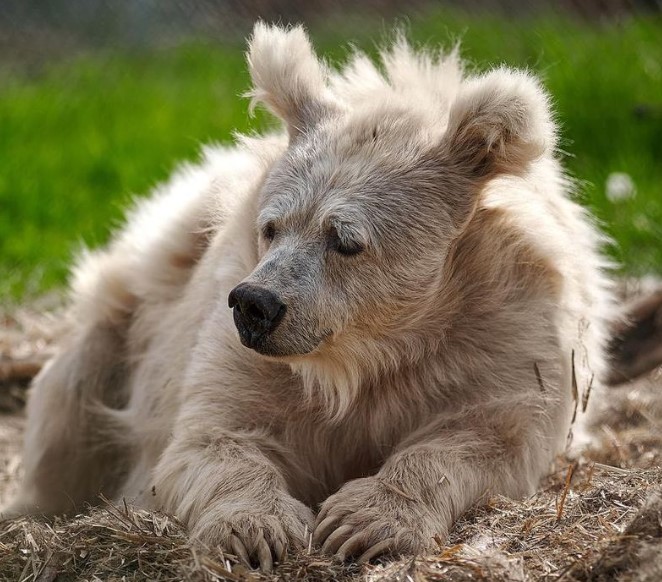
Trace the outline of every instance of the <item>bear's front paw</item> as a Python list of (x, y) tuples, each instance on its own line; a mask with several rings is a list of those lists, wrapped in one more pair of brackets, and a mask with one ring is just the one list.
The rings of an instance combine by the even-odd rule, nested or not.
[(219, 503), (201, 516), (190, 532), (192, 537), (211, 548), (219, 548), (234, 555), (249, 568), (257, 566), (264, 571), (272, 571), (274, 562), (281, 561), (289, 550), (300, 550), (308, 546), (307, 538), (312, 531), (313, 515), (309, 508), (295, 500), (291, 499), (283, 503), (272, 503), (268, 508), (259, 503), (239, 507), (235, 504)]
[(342, 488), (323, 503), (317, 519), (313, 539), (314, 543), (322, 546), (322, 551), (342, 561), (358, 556), (358, 563), (364, 563), (383, 555), (416, 554), (435, 547), (434, 535), (445, 537), (447, 530), (446, 523), (436, 523), (430, 516), (428, 510), (422, 503), (397, 486), (377, 477), (368, 477), (348, 482)]

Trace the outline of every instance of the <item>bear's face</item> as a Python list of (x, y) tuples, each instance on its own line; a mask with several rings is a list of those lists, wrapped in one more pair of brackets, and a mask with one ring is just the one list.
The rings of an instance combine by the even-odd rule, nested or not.
[(421, 305), (438, 286), (448, 247), (465, 221), (470, 207), (457, 201), (473, 199), (470, 182), (450, 166), (442, 167), (438, 162), (435, 144), (416, 118), (401, 111), (383, 112), (378, 121), (371, 115), (361, 113), (334, 117), (295, 141), (268, 177), (261, 194), (257, 221), (260, 261), (253, 273), (243, 283), (247, 295), (235, 310), (235, 320), (244, 344), (268, 356), (295, 356), (322, 351), (327, 344), (342, 344), (345, 333), (362, 339), (395, 332), (412, 317), (420, 315)]
[[(480, 192), (489, 179), (502, 174), (525, 174), (531, 162), (555, 146), (554, 126), (548, 114), (547, 98), (535, 80), (524, 74), (500, 69), (463, 81), (448, 103), (439, 100), (438, 86), (431, 82), (425, 100), (403, 89), (406, 79), (381, 77), (376, 68), (371, 75), (381, 79), (367, 98), (362, 76), (345, 79), (345, 90), (335, 94), (328, 68), (317, 59), (302, 28), (284, 30), (257, 24), (249, 54), (254, 100), (264, 103), (286, 123), (291, 146), (270, 173), (261, 193), (256, 226), (259, 237), (259, 262), (253, 273), (230, 294), (229, 301), (242, 343), (264, 355), (291, 358), (322, 352), (331, 345), (344, 356), (362, 341), (393, 336), (425, 319), (440, 284), (449, 247), (465, 228), (477, 206)], [(413, 58), (407, 67), (421, 66)]]

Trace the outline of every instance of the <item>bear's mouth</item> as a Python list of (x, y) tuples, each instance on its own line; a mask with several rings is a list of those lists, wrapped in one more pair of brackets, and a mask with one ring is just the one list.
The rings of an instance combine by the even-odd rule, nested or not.
[(334, 336), (334, 332), (330, 330), (325, 330), (321, 333), (313, 336), (304, 334), (292, 336), (282, 330), (277, 333), (263, 333), (247, 326), (242, 318), (235, 316), (235, 325), (242, 345), (265, 357), (281, 359), (285, 358), (306, 356), (318, 350), (323, 343)]
[(269, 335), (261, 335), (246, 329), (245, 326), (237, 325), (240, 340), (242, 345), (264, 356), (275, 357), (283, 357), (289, 355), (286, 351), (281, 348), (279, 348), (276, 342), (270, 341)]
[(249, 326), (236, 306), (233, 310), (233, 319), (242, 345), (262, 355), (276, 357), (287, 355), (283, 350), (278, 347), (277, 343), (272, 340), (271, 335), (264, 330), (253, 326)]

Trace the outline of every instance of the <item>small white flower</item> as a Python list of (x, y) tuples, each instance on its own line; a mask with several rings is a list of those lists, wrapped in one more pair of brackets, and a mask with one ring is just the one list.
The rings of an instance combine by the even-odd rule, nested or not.
[(628, 173), (618, 172), (612, 172), (607, 178), (605, 186), (606, 194), (608, 200), (614, 203), (633, 198), (636, 194), (636, 187), (634, 182)]

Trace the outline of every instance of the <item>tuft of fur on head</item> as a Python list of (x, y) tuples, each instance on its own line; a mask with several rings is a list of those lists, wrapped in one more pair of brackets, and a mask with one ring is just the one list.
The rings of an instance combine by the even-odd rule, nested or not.
[(454, 162), (472, 170), (479, 178), (488, 179), (499, 174), (522, 174), (532, 161), (556, 147), (556, 132), (548, 96), (537, 80), (527, 73), (502, 67), (478, 76), (465, 76), (457, 45), (449, 54), (413, 49), (402, 34), (397, 34), (393, 43), (379, 52), (383, 71), (362, 52), (356, 50), (341, 70), (332, 71), (316, 55), (302, 26), (286, 28), (257, 23), (249, 44), (248, 61), (254, 88), (249, 92), (253, 105), (259, 101), (286, 122), (291, 140), (331, 115), (354, 109), (367, 109), (379, 117), (382, 109), (396, 105), (422, 115), (439, 134), (446, 130), (445, 142)]
[(416, 50), (410, 45), (402, 33), (398, 33), (392, 43), (381, 50), (379, 54), (382, 70), (363, 52), (356, 50), (341, 70), (329, 72), (329, 86), (334, 97), (349, 107), (375, 106), (376, 102), (398, 102), (405, 106), (414, 106), (418, 109), (423, 109), (432, 114), (431, 122), (442, 124), (450, 106), (456, 96), (463, 78), (463, 69), (457, 46), (446, 54), (440, 51)]
[(255, 26), (249, 45), (247, 59), (254, 88), (248, 94), (252, 99), (252, 106), (260, 101), (287, 123), (290, 137), (293, 138), (321, 118), (329, 106), (326, 91), (327, 68), (316, 56), (310, 42), (302, 26), (297, 26), (287, 29), (258, 22)]

